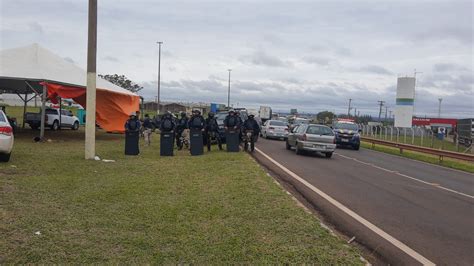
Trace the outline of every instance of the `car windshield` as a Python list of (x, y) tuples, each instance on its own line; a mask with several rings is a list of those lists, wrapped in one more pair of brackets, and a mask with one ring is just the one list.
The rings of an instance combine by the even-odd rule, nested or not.
[(216, 118), (218, 121), (221, 120), (223, 121), (228, 114), (229, 113), (217, 113), (216, 116)]
[(308, 124), (309, 122), (309, 120), (305, 119), (296, 119), (294, 122), (294, 124), (298, 125), (303, 124)]
[(354, 130), (358, 130), (358, 125), (350, 123), (336, 123), (334, 126), (335, 129), (341, 129)]
[(287, 125), (285, 122), (281, 121), (271, 121), (270, 120), (269, 125), (274, 126), (279, 126), (286, 127)]
[(47, 114), (58, 114), (57, 111), (58, 110), (52, 109), (46, 109), (45, 112)]
[(308, 134), (325, 135), (330, 135), (330, 136), (334, 135), (334, 134), (330, 128), (323, 126), (309, 126), (306, 132)]

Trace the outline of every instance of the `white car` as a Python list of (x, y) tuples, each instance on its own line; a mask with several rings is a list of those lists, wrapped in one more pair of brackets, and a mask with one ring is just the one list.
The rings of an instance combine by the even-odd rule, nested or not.
[(276, 120), (267, 120), (262, 127), (261, 132), (262, 137), (267, 138), (277, 138), (286, 140), (288, 136), (289, 128), (288, 129), (288, 124), (282, 121)]
[(0, 161), (4, 162), (8, 162), (9, 161), (14, 142), (13, 129), (10, 125), (6, 116), (4, 112), (0, 110)]
[[(79, 119), (69, 110), (64, 109), (60, 110), (55, 108), (46, 108), (45, 113), (45, 126), (49, 127), (53, 130), (57, 130), (60, 128), (70, 128), (74, 130), (79, 129)], [(37, 113), (26, 112), (25, 116), (26, 118), (25, 120), (27, 124), (29, 124), (32, 129), (36, 129), (40, 128), (41, 124), (41, 111)]]

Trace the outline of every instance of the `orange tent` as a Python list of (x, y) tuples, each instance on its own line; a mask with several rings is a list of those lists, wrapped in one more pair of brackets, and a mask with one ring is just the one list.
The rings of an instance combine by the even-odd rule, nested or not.
[[(103, 89), (97, 88), (96, 95), (96, 120), (98, 125), (105, 130), (111, 132), (124, 132), (124, 125), (131, 112), (135, 112), (139, 110), (139, 105), (140, 97), (129, 94), (125, 94), (118, 92), (113, 92)], [(58, 97), (72, 99), (86, 109), (86, 88), (68, 86), (46, 82), (44, 82), (48, 90), (48, 98), (52, 99), (52, 101)]]

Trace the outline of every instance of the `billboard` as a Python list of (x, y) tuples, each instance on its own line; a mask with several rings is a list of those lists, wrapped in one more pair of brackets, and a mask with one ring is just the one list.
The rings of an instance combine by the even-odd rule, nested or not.
[(412, 120), (414, 109), (415, 84), (415, 77), (400, 77), (397, 81), (396, 105), (395, 114), (395, 127), (412, 127)]

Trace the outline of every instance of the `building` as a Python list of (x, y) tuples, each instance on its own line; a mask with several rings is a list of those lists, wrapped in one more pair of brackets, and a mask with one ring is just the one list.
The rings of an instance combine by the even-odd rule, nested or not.
[(413, 126), (416, 126), (429, 128), (433, 130), (436, 130), (441, 127), (445, 128), (448, 132), (450, 132), (456, 127), (457, 123), (457, 119), (447, 118), (426, 118), (414, 117), (413, 116), (412, 121)]

